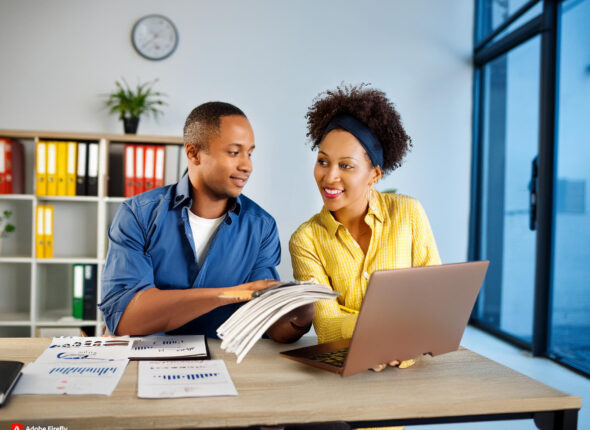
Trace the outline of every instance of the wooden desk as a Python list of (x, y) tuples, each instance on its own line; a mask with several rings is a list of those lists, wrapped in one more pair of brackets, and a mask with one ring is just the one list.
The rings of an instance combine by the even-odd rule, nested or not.
[[(209, 345), (213, 358), (223, 358), (239, 393), (238, 397), (223, 397), (150, 400), (137, 398), (137, 362), (131, 362), (112, 396), (42, 396), (26, 395), (12, 396), (5, 407), (0, 410), (0, 429), (10, 428), (10, 423), (41, 426), (67, 426), (69, 430), (88, 429), (151, 428), (238, 428), (257, 425), (322, 422), (344, 420), (355, 426), (457, 422), (525, 418), (534, 419), (540, 428), (576, 428), (581, 399), (561, 392), (465, 349), (434, 358), (423, 357), (410, 369), (389, 368), (381, 373), (367, 372), (345, 378), (279, 357), (279, 351), (292, 347), (261, 340), (239, 366), (234, 356), (220, 351), (219, 342), (210, 340)], [(36, 338), (0, 339), (0, 358), (32, 362), (48, 345), (51, 340)], [(303, 339), (295, 347), (313, 343), (314, 339)]]

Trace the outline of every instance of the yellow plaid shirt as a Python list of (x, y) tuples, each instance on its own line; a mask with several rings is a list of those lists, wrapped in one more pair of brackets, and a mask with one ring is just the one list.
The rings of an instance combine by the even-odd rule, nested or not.
[(341, 295), (336, 299), (315, 302), (314, 327), (320, 343), (349, 338), (352, 334), (371, 273), (377, 270), (393, 269), (442, 264), (429, 222), (422, 205), (415, 199), (404, 195), (381, 193), (372, 190), (369, 199), (369, 206), (365, 221), (372, 230), (371, 241), (366, 255), (345, 227), (337, 221), (324, 206), (321, 211), (299, 227), (291, 237), (289, 244), (295, 280), (304, 281), (314, 279), (321, 284), (330, 286)]

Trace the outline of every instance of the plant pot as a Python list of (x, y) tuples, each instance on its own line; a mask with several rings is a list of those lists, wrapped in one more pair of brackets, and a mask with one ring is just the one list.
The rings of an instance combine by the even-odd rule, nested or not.
[(124, 117), (123, 120), (124, 126), (124, 130), (125, 134), (136, 134), (138, 126), (139, 121), (139, 117)]

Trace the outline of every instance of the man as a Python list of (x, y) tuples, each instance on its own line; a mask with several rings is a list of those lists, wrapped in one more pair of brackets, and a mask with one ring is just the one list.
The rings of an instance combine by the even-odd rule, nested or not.
[[(177, 184), (155, 189), (126, 200), (119, 209), (109, 230), (109, 246), (103, 278), (103, 300), (99, 307), (103, 311), (107, 327), (114, 334), (143, 335), (166, 331), (176, 334), (202, 334), (216, 338), (216, 329), (238, 308), (243, 296), (239, 291), (264, 289), (275, 284), (278, 277), (275, 267), (280, 261), (280, 245), (275, 220), (254, 202), (241, 194), (252, 171), (251, 155), (254, 150), (254, 135), (246, 115), (234, 105), (221, 102), (209, 102), (195, 108), (187, 118), (184, 129), (185, 152), (188, 160), (188, 173)], [(296, 309), (279, 320), (267, 331), (270, 337), (281, 342), (293, 342), (310, 329), (314, 308), (310, 305)]]

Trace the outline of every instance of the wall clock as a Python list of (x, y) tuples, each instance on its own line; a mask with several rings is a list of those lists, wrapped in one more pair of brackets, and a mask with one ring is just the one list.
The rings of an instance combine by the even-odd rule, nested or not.
[(151, 14), (140, 18), (135, 24), (132, 30), (132, 42), (134, 47), (138, 53), (147, 59), (152, 60), (162, 60), (170, 56), (176, 49), (178, 42), (178, 32), (175, 26), (171, 20), (164, 16), (155, 14)]

